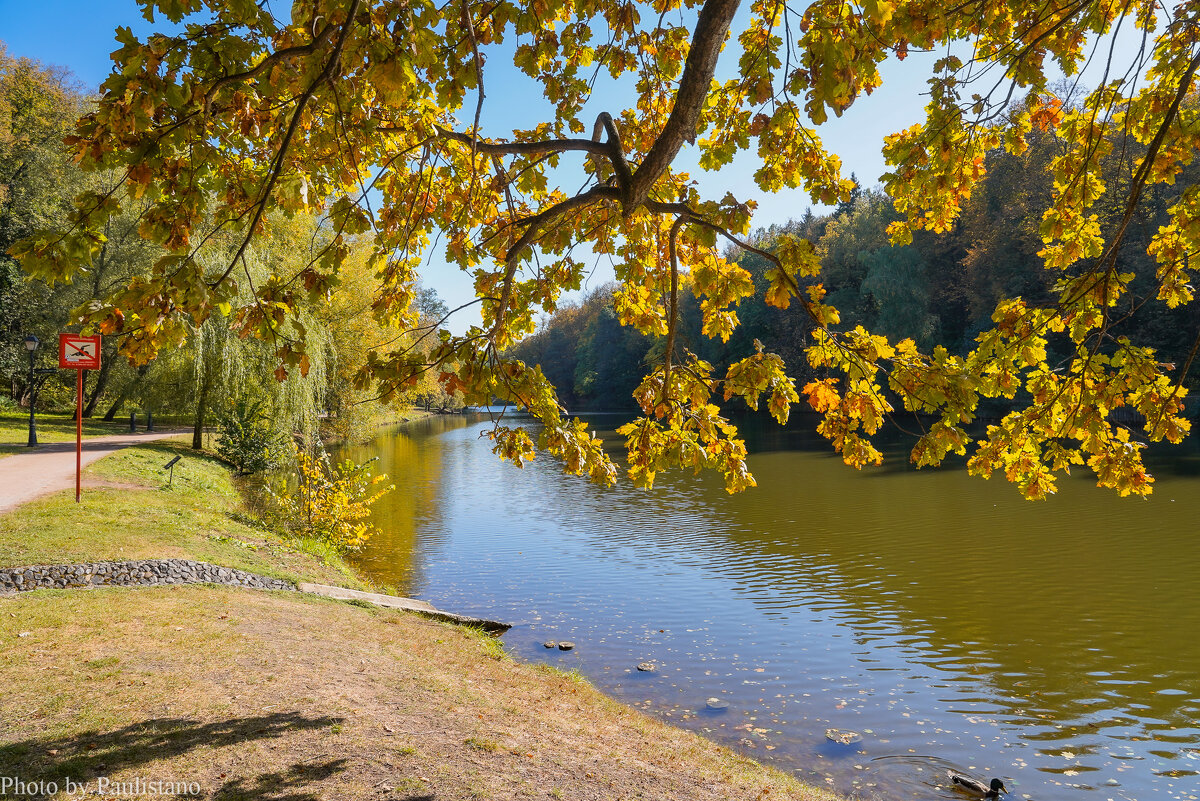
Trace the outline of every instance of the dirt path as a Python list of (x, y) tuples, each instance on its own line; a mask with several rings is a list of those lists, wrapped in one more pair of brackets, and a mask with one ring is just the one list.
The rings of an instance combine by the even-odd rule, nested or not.
[[(75, 477), (75, 442), (45, 444), (25, 453), (14, 454), (0, 460), (0, 513), (8, 511), (28, 501), (49, 493), (74, 487)], [(86, 466), (116, 451), (139, 443), (177, 436), (186, 433), (183, 429), (149, 433), (109, 435), (84, 439), (82, 446), (82, 464)]]

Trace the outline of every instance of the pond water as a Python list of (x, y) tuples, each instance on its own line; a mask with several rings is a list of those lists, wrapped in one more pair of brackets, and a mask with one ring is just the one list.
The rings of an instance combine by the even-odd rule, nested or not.
[[(448, 610), (514, 622), (504, 642), (518, 657), (578, 670), (607, 693), (663, 719), (694, 730), (770, 764), (862, 799), (961, 799), (946, 780), (947, 769), (1003, 779), (1014, 799), (1200, 799), (1200, 456), (1178, 450), (1153, 463), (1157, 490), (1150, 501), (1118, 498), (1081, 477), (1067, 480), (1049, 502), (1026, 502), (1004, 481), (969, 478), (963, 469), (911, 470), (898, 443), (883, 467), (857, 472), (845, 467), (801, 418), (788, 428), (744, 428), (759, 488), (730, 497), (714, 476), (660, 475), (654, 490), (602, 489), (560, 473), (554, 461), (541, 456), (523, 470), (499, 462), (479, 435), (486, 418), (438, 417), (385, 433), (350, 456), (376, 456), (398, 488), (375, 508), (381, 530), (357, 560), (379, 582)], [(590, 420), (608, 440), (621, 417), (595, 416)], [(856, 733), (862, 741), (843, 744), (826, 737), (829, 728)], [(572, 651), (547, 650), (544, 641), (575, 641)]]

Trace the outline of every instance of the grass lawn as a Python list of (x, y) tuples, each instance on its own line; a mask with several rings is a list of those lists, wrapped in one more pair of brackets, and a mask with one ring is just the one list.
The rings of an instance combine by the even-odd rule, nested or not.
[[(0, 412), (0, 456), (21, 452), (28, 449), (28, 411), (21, 412), (5, 411)], [(76, 436), (75, 418), (73, 414), (44, 413), (39, 411), (35, 416), (38, 442), (42, 444), (74, 441)], [(105, 422), (99, 418), (83, 419), (82, 433), (85, 438), (99, 436), (129, 433), (128, 416), (111, 422)], [(184, 426), (187, 422), (177, 416), (155, 417), (155, 429)], [(146, 421), (143, 413), (138, 416), (138, 431), (144, 430)]]
[[(365, 585), (342, 560), (310, 543), (285, 543), (246, 514), (229, 469), (216, 458), (191, 450), (185, 442), (161, 440), (124, 449), (89, 466), (84, 472), (85, 486), (82, 503), (75, 504), (73, 489), (47, 496), (0, 516), (0, 566), (157, 558), (192, 558), (289, 580), (313, 581), (365, 589)], [(175, 466), (173, 486), (167, 488), (168, 475), (162, 466), (177, 454), (184, 458)], [(327, 559), (333, 566), (323, 564), (314, 554)]]
[[(28, 447), (28, 412), (5, 411), (0, 413), (0, 455), (20, 452)], [(39, 443), (48, 443), (74, 441), (76, 434), (75, 420), (73, 415), (52, 414), (39, 412), (36, 416), (37, 435)], [(83, 436), (88, 437), (127, 432), (128, 428), (127, 420), (123, 423), (116, 421), (109, 423), (99, 420), (83, 420)]]
[[(0, 411), (0, 457), (28, 450), (28, 415), (27, 411)], [(38, 412), (35, 417), (39, 444), (74, 442), (76, 435), (75, 419), (73, 414)], [(376, 409), (370, 418), (362, 421), (356, 430), (356, 437), (367, 438), (381, 428), (427, 417), (431, 414), (415, 408), (398, 408), (380, 406)], [(106, 422), (99, 418), (91, 418), (83, 420), (82, 433), (84, 438), (129, 433), (128, 414), (111, 422)], [(155, 415), (155, 429), (160, 430), (190, 427), (192, 422), (186, 415)], [(137, 431), (144, 431), (146, 423), (145, 413), (138, 412)], [(338, 437), (330, 435), (325, 438), (331, 443), (339, 441)]]

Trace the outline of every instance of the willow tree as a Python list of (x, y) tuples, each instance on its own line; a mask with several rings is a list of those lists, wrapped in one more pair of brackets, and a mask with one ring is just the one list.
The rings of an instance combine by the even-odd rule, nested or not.
[[(492, 434), (498, 454), (519, 464), (541, 448), (559, 457), (567, 470), (608, 484), (618, 473), (584, 423), (568, 418), (539, 369), (502, 356), (585, 272), (576, 247), (612, 258), (619, 284), (614, 300), (621, 322), (663, 339), (662, 357), (634, 394), (645, 415), (626, 426), (630, 478), (645, 485), (667, 466), (715, 468), (732, 492), (752, 484), (742, 443), (719, 405), (736, 396), (784, 421), (799, 395), (776, 355), (753, 351), (720, 374), (681, 347), (676, 334), (681, 292), (700, 298), (706, 335), (725, 338), (737, 324), (736, 303), (756, 290), (747, 273), (721, 255), (750, 229), (752, 198), (705, 197), (676, 161), (686, 146), (705, 170), (719, 170), (743, 150), (757, 153), (756, 183), (764, 194), (800, 186), (819, 204), (845, 200), (853, 187), (819, 137), (819, 125), (883, 84), (882, 63), (918, 51), (935, 52), (924, 121), (885, 139), (886, 187), (902, 217), (888, 232), (901, 244), (917, 229), (946, 230), (982, 175), (989, 148), (1021, 152), (1034, 128), (1058, 136), (1053, 201), (1042, 223), (1044, 267), (1058, 275), (1054, 302), (1037, 307), (1016, 298), (1002, 300), (971, 353), (960, 356), (839, 326), (839, 312), (826, 303), (811, 242), (788, 237), (769, 253), (769, 304), (800, 304), (816, 329), (807, 359), (829, 376), (803, 388), (826, 436), (852, 466), (880, 461), (870, 440), (897, 401), (933, 419), (911, 454), (917, 465), (933, 464), (971, 445), (966, 429), (982, 396), (1026, 399), (973, 447), (969, 469), (986, 477), (999, 470), (1033, 498), (1052, 492), (1058, 473), (1086, 462), (1104, 486), (1142, 495), (1151, 489), (1135, 435), (1108, 420), (1114, 407), (1131, 406), (1147, 419), (1141, 439), (1177, 441), (1184, 436), (1182, 366), (1162, 365), (1151, 350), (1114, 335), (1114, 320), (1139, 303), (1191, 303), (1188, 260), (1200, 240), (1200, 187), (1182, 187), (1150, 247), (1159, 265), (1154, 296), (1133, 299), (1117, 258), (1143, 192), (1170, 183), (1196, 151), (1200, 130), (1192, 97), (1200, 54), (1200, 1), (970, 0), (961, 3), (818, 0), (801, 11), (777, 0), (572, 0), (296, 0), (285, 15), (252, 0), (143, 0), (146, 16), (183, 24), (141, 41), (124, 28), (102, 99), (67, 142), (85, 168), (124, 170), (124, 192), (153, 199), (141, 232), (168, 250), (152, 274), (81, 316), (87, 326), (121, 338), (123, 352), (146, 360), (235, 297), (245, 277), (244, 255), (275, 212), (323, 211), (334, 234), (321, 256), (252, 286), (253, 300), (234, 314), (240, 333), (272, 340), (283, 369), (306, 369), (304, 332), (290, 318), (299, 298), (336, 291), (340, 264), (355, 238), (370, 239), (381, 280), (373, 312), (388, 321), (407, 318), (423, 255), (433, 247), (474, 277), (482, 322), (462, 335), (429, 331), (434, 349), (378, 347), (361, 376), (389, 391), (430, 370), (474, 403), (498, 397), (526, 407), (544, 423), (537, 446), (522, 429), (499, 426)], [(70, 230), (40, 233), (17, 249), (27, 270), (53, 280), (84, 269), (101, 243), (100, 226), (120, 205), (116, 194), (82, 196)], [(551, 111), (512, 130), (498, 130), (483, 113), (489, 76), (520, 75), (539, 83)], [(1104, 62), (1099, 84), (1079, 102), (1065, 102), (1051, 87), (1093, 58)], [(210, 234), (209, 222), (241, 243), (219, 269), (205, 270), (192, 256)], [(1117, 63), (1110, 35), (1122, 29), (1142, 39), (1132, 63)], [(1106, 174), (1117, 130), (1131, 146)], [(1047, 363), (1050, 341), (1068, 358)]]

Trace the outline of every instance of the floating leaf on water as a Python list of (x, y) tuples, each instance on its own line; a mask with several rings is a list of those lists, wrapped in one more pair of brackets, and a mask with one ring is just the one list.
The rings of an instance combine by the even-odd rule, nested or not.
[(863, 739), (862, 735), (858, 732), (833, 728), (826, 729), (825, 735), (830, 741), (844, 745), (851, 745), (861, 743)]

